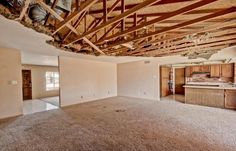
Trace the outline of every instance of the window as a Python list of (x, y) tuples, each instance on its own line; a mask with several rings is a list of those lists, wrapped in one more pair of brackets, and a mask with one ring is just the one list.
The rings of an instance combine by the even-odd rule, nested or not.
[(57, 90), (59, 89), (59, 73), (57, 72), (46, 72), (46, 91)]

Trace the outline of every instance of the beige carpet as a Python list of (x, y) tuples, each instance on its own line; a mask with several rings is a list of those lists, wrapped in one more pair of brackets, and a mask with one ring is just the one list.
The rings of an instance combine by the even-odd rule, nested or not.
[(194, 151), (198, 150), (205, 151), (236, 151), (236, 111), (221, 109), (189, 105), (171, 101), (161, 101), (161, 102), (130, 98), (119, 97), (99, 101), (87, 103), (60, 110), (54, 110), (25, 116), (13, 119), (9, 121), (1, 122), (0, 127), (0, 150), (3, 151)]

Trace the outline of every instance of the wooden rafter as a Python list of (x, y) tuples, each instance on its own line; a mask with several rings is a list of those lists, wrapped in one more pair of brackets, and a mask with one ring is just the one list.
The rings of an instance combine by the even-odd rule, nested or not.
[(19, 18), (15, 19), (18, 20), (20, 20), (21, 21), (25, 15), (28, 9), (29, 5), (31, 1), (32, 0), (27, 0), (24, 2), (24, 6), (20, 14)]
[(181, 34), (175, 35), (168, 37), (160, 39), (155, 40), (147, 43), (143, 45), (139, 45), (138, 49), (129, 53), (135, 53), (141, 51), (145, 51), (145, 49), (141, 49), (143, 50), (140, 49), (146, 45), (149, 45), (162, 42), (169, 40), (172, 40), (184, 37), (188, 35), (196, 34), (206, 32), (212, 31), (218, 29), (225, 28), (223, 27), (228, 27), (234, 25), (235, 25), (236, 22), (233, 20), (231, 21), (226, 21), (222, 23), (214, 24), (210, 26), (208, 26), (202, 29), (198, 30), (196, 30), (188, 32)]
[[(83, 12), (79, 17), (77, 21), (76, 21), (73, 26), (76, 30), (79, 25), (81, 21), (86, 14), (86, 12)], [(72, 32), (72, 30), (69, 30), (69, 31), (65, 36), (63, 40), (64, 41), (69, 37)]]
[(52, 34), (55, 34), (69, 23), (74, 19), (80, 15), (85, 11), (86, 11), (94, 4), (99, 0), (88, 0), (86, 1), (82, 4), (81, 5), (80, 9), (75, 11), (68, 16), (65, 20), (61, 21), (61, 22), (58, 26), (58, 27), (54, 33)]
[[(166, 4), (177, 3), (181, 2), (194, 1), (192, 0), (162, 0), (160, 1), (156, 1), (156, 3), (155, 3), (151, 6), (156, 6)], [(103, 13), (103, 9), (98, 9), (100, 10), (92, 10), (88, 13), (92, 14), (96, 14)], [(126, 5), (125, 8), (126, 9), (128, 10), (138, 5), (139, 4), (128, 4), (130, 5)], [(122, 8), (122, 6), (118, 7), (117, 7), (113, 10), (116, 11), (120, 11)]]
[[(124, 13), (125, 11), (125, 0), (121, 0), (121, 4), (122, 10), (121, 8), (121, 13)], [(125, 29), (125, 19), (124, 17), (121, 21), (121, 31), (124, 31)]]
[[(108, 9), (107, 16), (111, 13), (112, 13), (112, 11), (116, 8), (120, 1), (121, 0), (116, 0), (115, 2), (109, 10)], [(98, 22), (96, 24), (93, 28), (95, 28), (95, 27), (100, 25), (102, 22), (102, 18), (99, 18)], [(92, 39), (96, 34), (95, 32), (91, 37), (90, 39)], [(97, 40), (96, 39), (96, 41), (97, 41)]]
[(103, 22), (105, 23), (107, 20), (107, 0), (103, 0)]
[[(54, 0), (52, 4), (51, 9), (55, 9), (56, 5), (58, 1), (59, 0)], [(44, 24), (45, 25), (46, 25), (50, 16), (50, 14), (49, 12), (46, 16), (46, 18)]]
[(108, 37), (101, 40), (101, 41), (96, 42), (98, 43), (102, 42), (102, 40), (106, 40), (110, 40), (117, 37), (134, 32), (148, 26), (155, 24), (170, 18), (177, 16), (182, 15), (182, 14), (197, 8), (213, 2), (217, 0), (202, 0), (200, 1), (190, 5), (177, 10), (160, 17), (157, 18), (150, 21), (144, 22), (144, 23), (129, 29), (129, 30), (124, 31)]
[(110, 26), (110, 25), (120, 21), (126, 17), (134, 13), (143, 8), (151, 5), (161, 0), (147, 0), (143, 2), (130, 9), (123, 13), (110, 20), (109, 20), (104, 24), (100, 24), (102, 25), (98, 26), (91, 30), (85, 33), (80, 36), (75, 40), (69, 43), (70, 44), (77, 42), (77, 41), (86, 36), (104, 28)]
[[(236, 39), (230, 39), (232, 40), (228, 40), (218, 41), (213, 43), (197, 46), (192, 48), (193, 49), (202, 49), (211, 47), (230, 44), (236, 43)], [(191, 48), (182, 48), (182, 49), (175, 50), (171, 52), (170, 50), (168, 53), (173, 53), (172, 52), (174, 53), (186, 51), (191, 50)], [(159, 53), (156, 51), (152, 51), (154, 52), (148, 52), (149, 55), (155, 55)], [(163, 51), (165, 52), (160, 52), (159, 54), (167, 53), (168, 52)], [(140, 54), (134, 54), (136, 55), (140, 55)], [(141, 56), (142, 55), (144, 54), (141, 54)]]
[[(40, 0), (36, 0), (36, 2), (40, 5), (47, 11), (50, 13), (60, 21), (62, 22), (65, 20), (53, 10), (47, 5), (42, 1)], [(95, 45), (85, 37), (83, 37), (83, 40), (87, 43), (93, 48), (102, 54), (104, 55), (106, 54), (102, 51)], [(73, 31), (76, 35), (80, 35), (80, 34), (73, 26), (72, 27), (70, 23), (66, 23), (65, 26), (66, 26)]]
[(170, 31), (184, 27), (194, 24), (198, 23), (214, 18), (225, 15), (231, 13), (236, 12), (236, 7), (232, 7), (218, 12), (207, 15), (191, 20), (178, 24), (177, 24), (173, 26), (167, 27), (161, 30), (160, 30), (146, 34), (142, 35), (141, 36), (129, 39), (114, 43), (114, 44), (109, 45), (106, 49), (111, 48), (115, 46), (119, 45), (133, 41), (135, 41), (141, 39), (145, 39), (145, 38), (161, 34), (163, 34)]
[(167, 51), (165, 50), (171, 51), (175, 51), (179, 49), (191, 48), (191, 47), (195, 48), (196, 47), (205, 46), (209, 44), (222, 42), (223, 41), (229, 41), (233, 39), (236, 39), (236, 34), (232, 34), (234, 35), (227, 35), (213, 38), (209, 40), (201, 42), (196, 45), (195, 43), (185, 43), (180, 45), (163, 48), (161, 47), (163, 46), (158, 46), (154, 48), (153, 49), (152, 51), (148, 51), (136, 53), (135, 55), (138, 55), (143, 54), (148, 52), (149, 53), (161, 51)]

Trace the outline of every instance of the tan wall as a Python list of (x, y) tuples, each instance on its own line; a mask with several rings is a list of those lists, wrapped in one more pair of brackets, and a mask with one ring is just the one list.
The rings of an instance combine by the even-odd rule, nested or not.
[(4, 118), (9, 117), (20, 115), (22, 114), (22, 91), (21, 84), (22, 86), (21, 71), (21, 60), (20, 51), (10, 49), (0, 48), (0, 119)]
[(29, 65), (22, 65), (22, 69), (24, 69), (31, 70), (32, 82), (32, 98), (35, 99), (43, 98), (48, 97), (59, 96), (59, 90), (46, 91), (46, 82), (45, 75), (47, 71), (58, 72), (58, 67), (49, 66), (45, 66)]
[(125, 96), (141, 98), (156, 100), (160, 100), (159, 85), (159, 68), (157, 64), (152, 62), (145, 64), (144, 61), (138, 61), (140, 62), (136, 62), (128, 63), (118, 64), (117, 68), (118, 86), (118, 96)]
[(60, 90), (61, 106), (66, 106), (80, 103), (114, 96), (117, 96), (117, 66), (116, 64), (101, 62), (92, 61), (86, 60), (67, 57), (59, 57), (60, 82), (61, 86)]

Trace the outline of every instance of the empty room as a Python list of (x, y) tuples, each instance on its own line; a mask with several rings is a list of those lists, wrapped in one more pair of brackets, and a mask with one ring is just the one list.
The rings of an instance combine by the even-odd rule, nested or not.
[(236, 151), (236, 0), (0, 0), (0, 151)]

